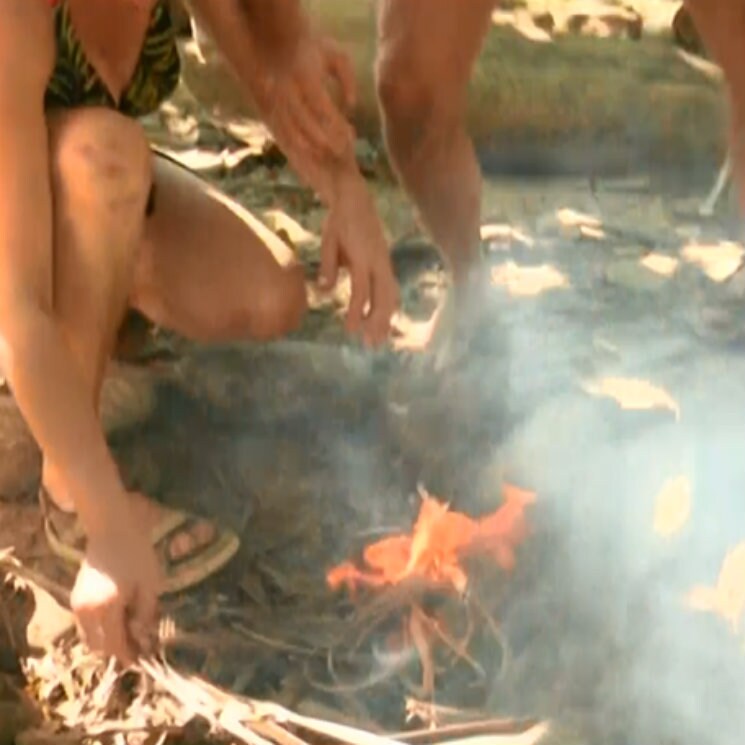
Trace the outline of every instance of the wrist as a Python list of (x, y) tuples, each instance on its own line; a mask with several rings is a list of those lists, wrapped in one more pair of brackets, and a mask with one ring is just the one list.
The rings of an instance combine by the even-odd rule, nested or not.
[(69, 492), (74, 496), (74, 507), (84, 532), (90, 540), (111, 535), (112, 531), (119, 532), (126, 527), (130, 518), (130, 502), (115, 465), (109, 457), (110, 463), (92, 473), (82, 474), (80, 479), (75, 479), (76, 483), (71, 485)]

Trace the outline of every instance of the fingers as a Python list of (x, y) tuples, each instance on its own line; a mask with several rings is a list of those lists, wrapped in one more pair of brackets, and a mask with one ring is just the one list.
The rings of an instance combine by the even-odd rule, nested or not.
[(123, 664), (128, 665), (134, 661), (134, 651), (127, 632), (125, 617), (126, 606), (118, 600), (112, 600), (106, 604), (100, 604), (95, 607), (77, 607), (76, 612), (84, 640), (90, 649), (107, 657), (115, 657)]
[(155, 587), (148, 585), (138, 587), (129, 615), (129, 632), (139, 654), (147, 656), (151, 654), (157, 643), (157, 627), (159, 615), (159, 593)]
[(376, 346), (382, 344), (388, 337), (390, 333), (392, 318), (398, 306), (399, 296), (397, 284), (392, 271), (388, 265), (383, 262), (371, 276), (371, 284), (372, 288), (370, 313), (365, 321), (364, 335), (366, 343)]
[(370, 302), (371, 282), (371, 276), (368, 268), (362, 264), (351, 268), (351, 278), (352, 292), (347, 315), (346, 327), (348, 332), (355, 334), (362, 332), (363, 321)]
[(321, 249), (321, 259), (318, 282), (319, 286), (324, 290), (331, 289), (336, 283), (338, 277), (339, 255), (340, 248), (338, 235), (333, 218), (329, 216), (324, 223), (322, 236)]
[(349, 112), (357, 106), (357, 83), (354, 68), (349, 56), (338, 44), (328, 39), (325, 43), (327, 72), (330, 76), (337, 81), (341, 91), (345, 108)]

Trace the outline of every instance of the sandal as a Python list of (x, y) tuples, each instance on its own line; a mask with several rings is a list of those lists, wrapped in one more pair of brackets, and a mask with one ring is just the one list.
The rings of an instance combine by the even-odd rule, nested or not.
[[(234, 557), (240, 546), (238, 535), (229, 530), (216, 528), (213, 540), (176, 559), (172, 558), (169, 550), (171, 541), (176, 534), (185, 533), (190, 534), (197, 522), (201, 522), (200, 518), (181, 511), (163, 508), (162, 518), (153, 530), (151, 539), (162, 568), (164, 577), (161, 595), (171, 594), (196, 586), (220, 570)], [(79, 566), (85, 557), (85, 535), (75, 514), (59, 509), (43, 487), (39, 492), (46, 538), (53, 553), (69, 563)]]

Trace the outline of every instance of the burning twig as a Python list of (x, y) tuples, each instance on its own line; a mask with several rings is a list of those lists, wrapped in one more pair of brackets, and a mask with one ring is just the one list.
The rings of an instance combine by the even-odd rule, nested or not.
[[(535, 494), (507, 484), (503, 487), (504, 503), (497, 511), (478, 520), (450, 510), (447, 505), (420, 489), (422, 501), (419, 514), (410, 535), (400, 534), (387, 537), (367, 546), (363, 551), (364, 569), (349, 561), (332, 568), (327, 575), (327, 582), (332, 589), (346, 588), (354, 598), (359, 587), (386, 591), (385, 595), (359, 612), (358, 636), (355, 650), (388, 618), (394, 609), (406, 609), (402, 649), (411, 646), (416, 650), (422, 670), (422, 695), (433, 701), (436, 671), (434, 650), (438, 642), (444, 644), (457, 658), (467, 664), (483, 679), (486, 673), (467, 651), (474, 630), (470, 613), (466, 633), (459, 640), (424, 605), (424, 593), (444, 592), (465, 599), (470, 580), (460, 560), (476, 554), (486, 555), (507, 573), (514, 567), (516, 548), (527, 532), (524, 514), (525, 508), (534, 501)], [(480, 613), (488, 618), (490, 631), (504, 644), (496, 622), (479, 606)], [(360, 685), (373, 685), (379, 680), (368, 676)], [(465, 604), (468, 610), (472, 601), (468, 597)], [(406, 659), (402, 652), (397, 659)], [(502, 669), (506, 659), (506, 647)]]
[(351, 562), (346, 562), (331, 569), (327, 575), (327, 582), (332, 589), (346, 588), (353, 594), (359, 586), (377, 588), (399, 584), (405, 580), (414, 577), (425, 579), (429, 584), (449, 585), (461, 595), (467, 590), (467, 576), (460, 563), (460, 559), (479, 553), (491, 556), (502, 569), (509, 571), (514, 567), (514, 549), (523, 539), (527, 530), (524, 518), (524, 508), (535, 500), (535, 494), (507, 484), (503, 489), (505, 501), (497, 511), (479, 520), (475, 520), (461, 513), (450, 511), (449, 506), (421, 490), (422, 501), (418, 518), (410, 535), (394, 535), (367, 546), (364, 551), (364, 561), (368, 568), (360, 569)]

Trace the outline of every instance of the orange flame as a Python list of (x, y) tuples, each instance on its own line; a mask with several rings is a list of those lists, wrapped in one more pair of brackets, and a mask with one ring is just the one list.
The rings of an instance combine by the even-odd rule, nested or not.
[(327, 582), (330, 588), (335, 590), (345, 586), (351, 593), (360, 586), (377, 587), (397, 584), (407, 578), (418, 577), (434, 583), (450, 585), (459, 592), (465, 592), (468, 578), (458, 560), (468, 555), (479, 553), (490, 556), (504, 571), (510, 571), (515, 565), (514, 550), (527, 534), (527, 526), (524, 513), (526, 506), (534, 502), (535, 493), (505, 483), (502, 490), (504, 502), (495, 512), (479, 519), (474, 519), (462, 513), (450, 511), (449, 506), (423, 491), (420, 511), (410, 535), (394, 535), (367, 546), (362, 554), (366, 568), (361, 569), (351, 562), (345, 562), (331, 569), (327, 574)]

